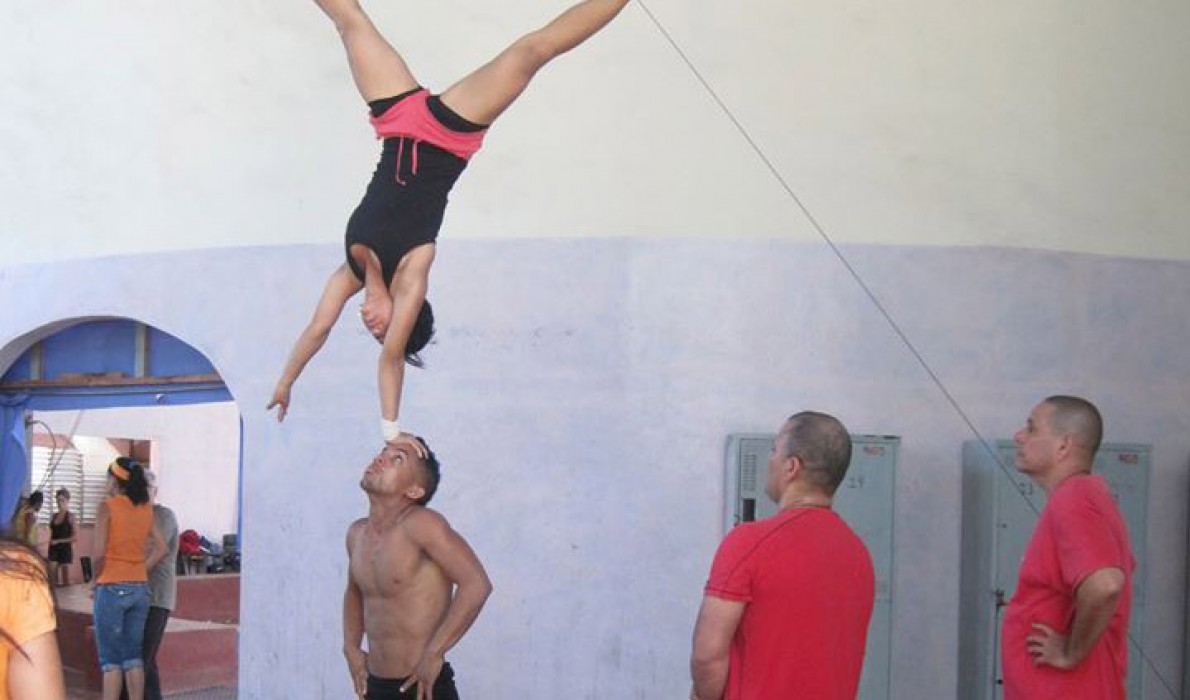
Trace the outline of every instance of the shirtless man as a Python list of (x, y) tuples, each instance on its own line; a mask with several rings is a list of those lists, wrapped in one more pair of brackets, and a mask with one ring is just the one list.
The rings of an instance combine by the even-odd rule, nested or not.
[[(389, 442), (365, 469), (360, 485), (369, 498), (369, 516), (352, 523), (347, 534), (349, 569), (343, 612), (344, 651), (357, 696), (375, 700), (406, 698), (421, 700), (457, 700), (452, 668), (443, 658), (471, 626), (491, 592), (492, 586), (474, 551), (440, 514), (425, 507), (437, 489), (440, 468), (433, 452), (418, 438), (424, 457), (411, 444)], [(364, 634), (368, 639), (368, 652), (361, 649)]]

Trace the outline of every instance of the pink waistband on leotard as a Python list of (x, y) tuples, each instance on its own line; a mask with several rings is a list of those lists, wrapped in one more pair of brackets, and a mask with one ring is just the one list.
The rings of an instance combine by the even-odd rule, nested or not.
[(426, 104), (429, 92), (423, 89), (399, 101), (379, 117), (371, 116), (370, 120), (379, 139), (393, 137), (406, 137), (413, 140), (415, 149), (418, 141), (425, 141), (468, 161), (481, 147), (486, 130), (473, 132), (460, 132), (449, 129), (435, 118)]

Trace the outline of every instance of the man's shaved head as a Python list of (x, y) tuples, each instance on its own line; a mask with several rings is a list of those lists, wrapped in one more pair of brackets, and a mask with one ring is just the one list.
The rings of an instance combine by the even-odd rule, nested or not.
[(807, 478), (828, 494), (833, 494), (843, 480), (851, 460), (852, 445), (849, 433), (839, 420), (827, 414), (811, 411), (805, 411), (791, 416), (787, 421), (781, 434), (781, 443), (778, 450), (782, 456), (799, 456), (806, 467)]
[(1093, 404), (1083, 398), (1061, 395), (1047, 397), (1043, 402), (1053, 408), (1050, 420), (1050, 429), (1059, 436), (1071, 436), (1075, 444), (1093, 456), (1098, 449), (1102, 440), (1103, 426), (1101, 414)]

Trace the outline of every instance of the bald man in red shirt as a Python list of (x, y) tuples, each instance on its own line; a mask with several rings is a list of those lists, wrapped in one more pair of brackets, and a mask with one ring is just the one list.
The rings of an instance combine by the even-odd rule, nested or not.
[(1080, 700), (1122, 700), (1126, 699), (1127, 635), (1132, 596), (1132, 577), (1136, 566), (1123, 519), (1104, 478), (1090, 473), (1102, 434), (1102, 418), (1092, 403), (1078, 397), (1053, 396), (1038, 404), (1015, 437), (1017, 469), (1031, 477), (1049, 496), (1022, 561), (1017, 588), (1005, 614), (1001, 644), (1005, 700), (1076, 698)]

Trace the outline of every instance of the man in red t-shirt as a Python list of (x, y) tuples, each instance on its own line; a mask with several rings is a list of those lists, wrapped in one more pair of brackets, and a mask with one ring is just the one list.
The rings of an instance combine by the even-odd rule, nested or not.
[(1049, 496), (1022, 561), (1016, 590), (1005, 615), (1001, 644), (1005, 700), (1076, 698), (1080, 700), (1124, 700), (1127, 653), (1127, 636), (1135, 563), (1123, 519), (1103, 477), (1091, 475), (1092, 460), (1102, 437), (1102, 418), (1093, 404), (1078, 397), (1052, 396), (1034, 408), (1025, 427), (1016, 434), (1018, 470), (1030, 476)]
[(850, 463), (851, 440), (844, 426), (832, 416), (805, 411), (790, 418), (781, 428), (769, 460), (765, 493), (782, 508), (778, 514), (762, 521), (739, 525), (724, 539), (715, 557), (695, 629), (691, 665), (694, 700), (788, 700), (795, 697), (816, 700), (854, 700), (859, 685), (868, 627), (874, 601), (874, 570), (866, 546), (831, 508), (832, 498)]

